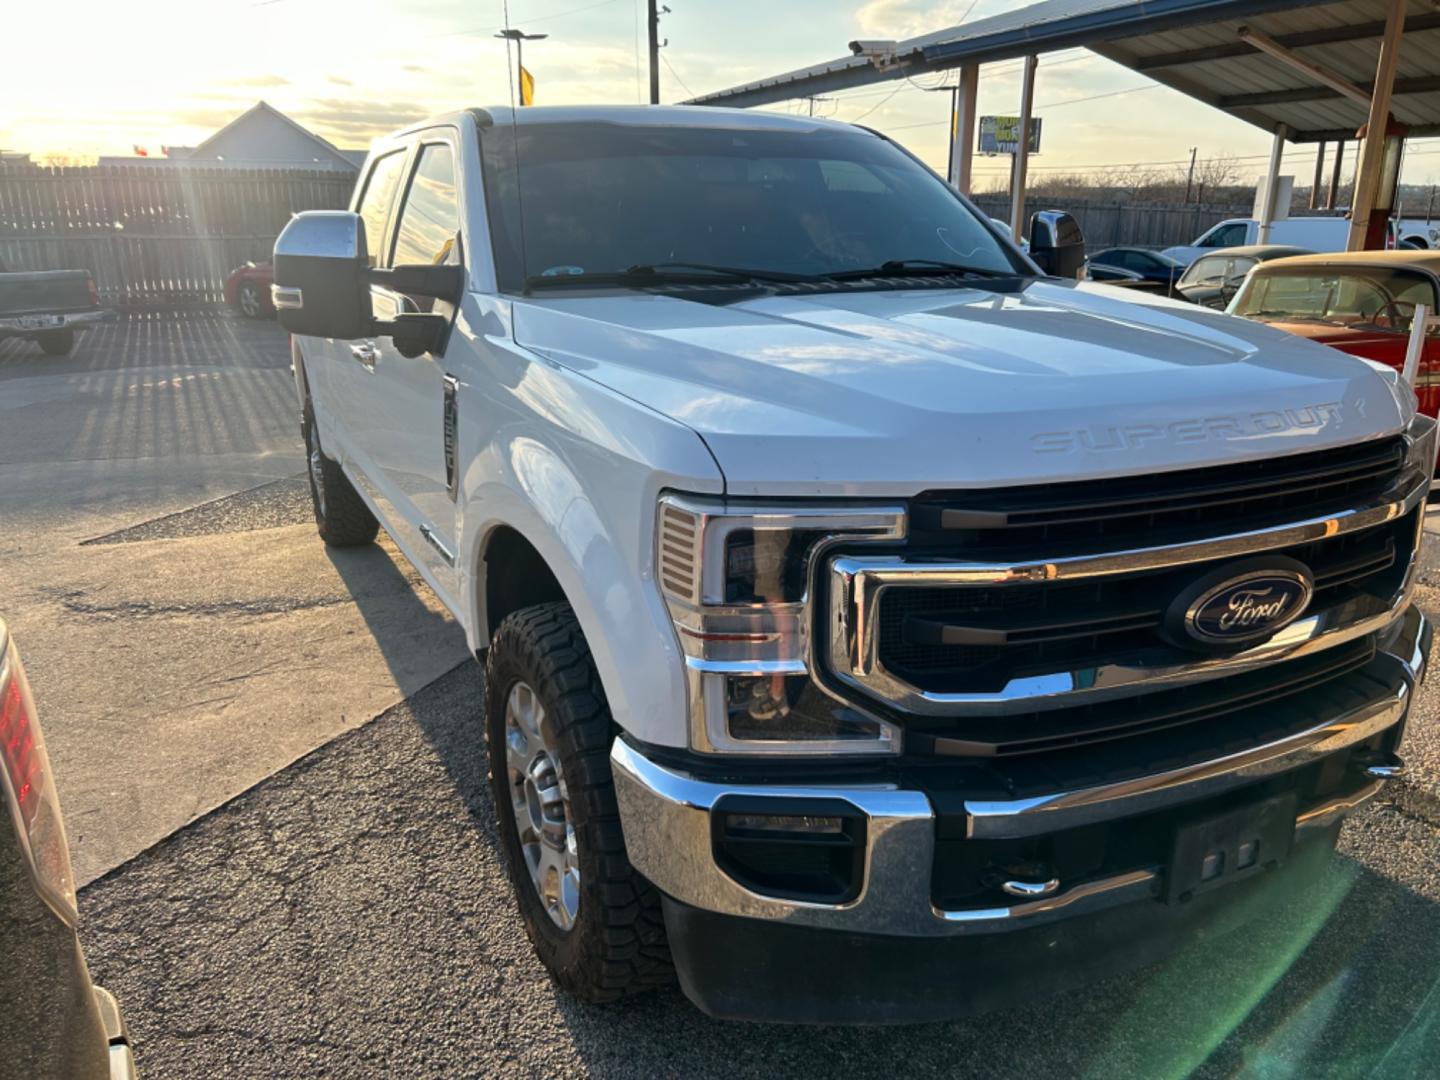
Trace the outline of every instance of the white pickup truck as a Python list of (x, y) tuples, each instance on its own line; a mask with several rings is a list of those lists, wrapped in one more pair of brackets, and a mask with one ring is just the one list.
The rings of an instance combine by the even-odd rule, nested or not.
[[(1296, 246), (1320, 253), (1346, 251), (1351, 221), (1343, 216), (1312, 215), (1292, 217), (1273, 222), (1268, 243)], [(1208, 229), (1189, 244), (1166, 248), (1163, 254), (1187, 266), (1200, 256), (1214, 250), (1259, 243), (1260, 225), (1256, 218), (1225, 219)], [(1390, 222), (1388, 247), (1421, 250), (1440, 248), (1440, 224), (1426, 219), (1401, 219)]]
[(1421, 516), (1436, 456), (1434, 428), (1396, 374), (1256, 323), (1073, 280), (1084, 242), (1066, 215), (1036, 214), (1028, 256), (997, 235), (974, 206), (883, 135), (822, 120), (716, 109), (635, 107), (468, 110), (409, 127), (375, 144), (349, 211), (299, 214), (275, 244), (273, 298), (292, 348), (319, 533), (331, 545), (370, 543), (381, 523), (462, 625), (487, 674), (474, 754), (488, 756), (500, 839), (527, 934), (558, 984), (588, 1001), (605, 1000), (674, 978), (710, 1014), (781, 1021), (914, 1022), (987, 1007), (1143, 961), (1276, 893), (1297, 897), (1334, 844), (1341, 820), (1402, 768), (1396, 753), (1431, 634), (1411, 600)]

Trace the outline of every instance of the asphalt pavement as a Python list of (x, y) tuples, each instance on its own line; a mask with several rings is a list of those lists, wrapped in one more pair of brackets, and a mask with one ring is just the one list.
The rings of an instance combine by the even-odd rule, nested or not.
[[(1341, 851), (1308, 893), (1228, 934), (1192, 940), (1168, 963), (1010, 1011), (955, 1023), (896, 1029), (788, 1028), (709, 1021), (674, 988), (605, 1008), (584, 1007), (555, 990), (534, 958), (511, 903), (494, 835), (479, 711), (481, 676), (454, 624), (391, 546), (327, 555), (308, 517), (284, 336), (272, 325), (206, 315), (118, 324), (89, 337), (66, 361), (0, 343), (0, 612), (10, 621), (34, 681), (81, 877), (82, 936), (93, 972), (123, 1003), (144, 1077), (776, 1076), (1397, 1077), (1432, 1075), (1440, 1053), (1440, 731), (1433, 686), (1419, 696), (1405, 753), (1415, 773), (1347, 826)], [(1440, 606), (1440, 536), (1427, 537), (1421, 603)]]

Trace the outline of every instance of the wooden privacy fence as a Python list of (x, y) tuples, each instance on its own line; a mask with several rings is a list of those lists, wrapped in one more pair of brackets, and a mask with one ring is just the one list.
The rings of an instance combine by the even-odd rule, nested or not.
[(223, 168), (159, 164), (58, 168), (0, 165), (0, 262), (16, 270), (87, 269), (93, 273), (104, 305), (125, 309), (180, 306), (221, 302), (226, 275), (247, 260), (268, 260), (275, 237), (292, 214), (303, 210), (343, 208), (348, 204), (355, 174), (339, 171)]
[[(1026, 202), (1025, 217), (1027, 234), (1030, 215), (1043, 209), (1060, 209), (1072, 213), (1079, 222), (1085, 237), (1087, 251), (1093, 252), (1115, 246), (1137, 246), (1159, 248), (1189, 243), (1212, 225), (1229, 218), (1250, 216), (1251, 206), (1127, 202), (1123, 200), (1084, 200), (1028, 196)], [(986, 214), (1004, 222), (1010, 219), (1010, 201), (1008, 195), (980, 195), (975, 201)]]

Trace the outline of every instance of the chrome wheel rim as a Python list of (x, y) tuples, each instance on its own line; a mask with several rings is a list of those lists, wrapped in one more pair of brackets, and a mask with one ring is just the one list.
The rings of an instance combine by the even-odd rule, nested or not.
[(240, 290), (239, 301), (242, 312), (248, 317), (255, 317), (259, 312), (260, 303), (258, 292), (254, 286), (246, 285)]
[(569, 811), (569, 797), (555, 748), (546, 741), (544, 726), (545, 710), (531, 686), (521, 680), (512, 687), (505, 705), (505, 753), (514, 822), (522, 855), (534, 888), (552, 922), (563, 931), (571, 930), (578, 915), (580, 876), (576, 838)]
[(323, 460), (312, 423), (307, 433), (308, 449), (308, 464), (313, 496), (317, 510), (322, 518), (325, 516), (326, 510), (324, 490)]

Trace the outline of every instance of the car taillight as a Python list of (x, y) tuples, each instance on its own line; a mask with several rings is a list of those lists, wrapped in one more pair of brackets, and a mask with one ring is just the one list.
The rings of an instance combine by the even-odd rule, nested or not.
[(0, 623), (0, 767), (0, 782), (21, 846), (29, 860), (38, 890), (61, 917), (73, 924), (77, 918), (73, 877), (58, 799), (30, 689), (16, 649)]
[(98, 307), (100, 303), (100, 299), (97, 287), (93, 277), (87, 277), (87, 283), (91, 307)]

